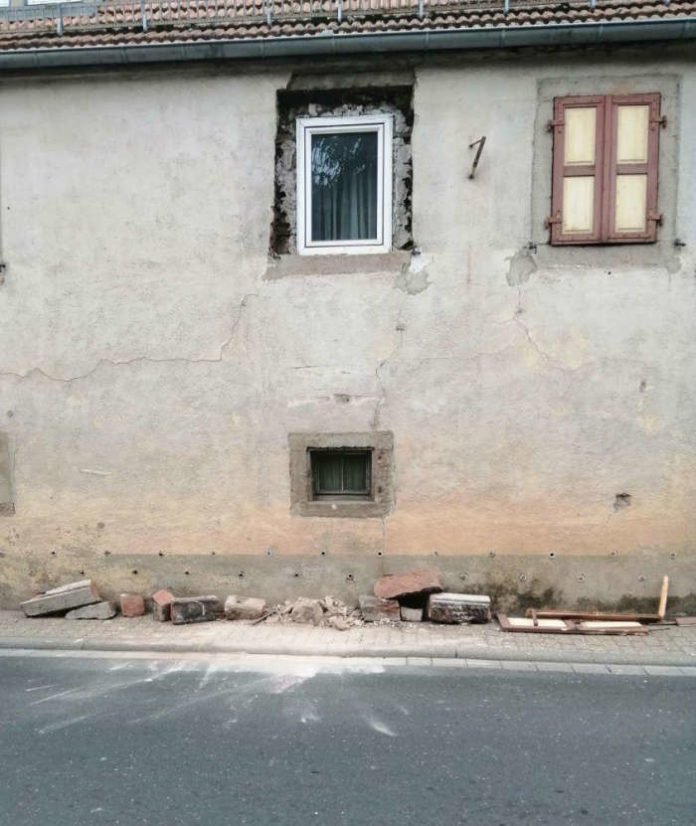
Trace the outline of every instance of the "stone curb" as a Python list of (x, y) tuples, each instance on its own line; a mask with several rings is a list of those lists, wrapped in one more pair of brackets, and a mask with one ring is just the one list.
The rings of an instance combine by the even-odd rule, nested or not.
[(274, 656), (335, 657), (343, 659), (362, 658), (424, 660), (435, 665), (439, 661), (464, 661), (484, 663), (520, 663), (577, 664), (648, 668), (696, 668), (696, 658), (678, 658), (673, 655), (638, 657), (635, 652), (622, 656), (615, 651), (605, 653), (577, 651), (534, 651), (504, 650), (486, 647), (456, 646), (451, 645), (432, 647), (403, 645), (399, 646), (317, 645), (258, 643), (253, 645), (182, 642), (136, 640), (60, 639), (5, 637), (0, 639), (0, 649), (110, 652), (197, 653)]

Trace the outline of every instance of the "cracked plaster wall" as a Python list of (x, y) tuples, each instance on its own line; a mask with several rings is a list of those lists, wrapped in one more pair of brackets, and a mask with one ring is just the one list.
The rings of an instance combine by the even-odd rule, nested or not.
[[(521, 253), (532, 238), (532, 189), (539, 80), (606, 73), (601, 64), (553, 64), (544, 61), (417, 69), (415, 89), (413, 235), (420, 253), (410, 264), (316, 277), (318, 264), (275, 281), (265, 279), (273, 201), (277, 90), (287, 87), (288, 73), (145, 75), (17, 83), (0, 86), (0, 221), (7, 280), (0, 290), (0, 428), (11, 447), (16, 514), (0, 519), (0, 601), (8, 605), (33, 590), (72, 576), (93, 575), (106, 592), (170, 584), (181, 590), (243, 591), (277, 595), (328, 590), (347, 597), (382, 571), (405, 567), (435, 554), (453, 586), (535, 582), (573, 599), (655, 594), (661, 573), (673, 573), (673, 592), (694, 590), (696, 522), (696, 375), (695, 310), (696, 74), (687, 63), (660, 67), (681, 80), (678, 114), (678, 230), (687, 247), (669, 251), (669, 265), (641, 264), (640, 249), (610, 273), (574, 252), (568, 259)], [(325, 520), (291, 515), (287, 433), (393, 431), (395, 506), (386, 518)], [(470, 143), (485, 134), (488, 139), (475, 180), (469, 180)], [(647, 72), (646, 61), (615, 65), (616, 73)], [(614, 509), (619, 494), (630, 494), (630, 506)]]

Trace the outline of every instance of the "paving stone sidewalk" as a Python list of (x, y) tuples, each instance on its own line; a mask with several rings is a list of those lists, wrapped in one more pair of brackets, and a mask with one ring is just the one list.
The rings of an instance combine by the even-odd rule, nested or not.
[(343, 631), (300, 625), (251, 625), (242, 621), (221, 621), (181, 626), (154, 622), (150, 616), (135, 618), (118, 617), (107, 621), (70, 621), (59, 618), (27, 618), (19, 611), (0, 611), (0, 649), (30, 649), (162, 652), (195, 652), (306, 656), (461, 659), (489, 662), (584, 663), (650, 666), (696, 667), (696, 627), (655, 626), (647, 636), (571, 636), (506, 633), (495, 622), (482, 626), (442, 626), (427, 624), (366, 625)]

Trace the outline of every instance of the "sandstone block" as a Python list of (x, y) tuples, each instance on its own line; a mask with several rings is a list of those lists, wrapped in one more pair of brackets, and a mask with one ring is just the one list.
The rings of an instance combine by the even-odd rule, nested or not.
[(64, 617), (69, 620), (107, 620), (112, 618), (117, 614), (116, 603), (108, 601), (102, 601), (69, 611)]
[(415, 594), (427, 594), (443, 590), (439, 572), (435, 569), (423, 569), (401, 574), (384, 576), (377, 580), (374, 587), (374, 595), (382, 599), (394, 599)]
[(258, 598), (245, 598), (241, 599), (234, 595), (227, 597), (224, 607), (224, 612), (227, 619), (234, 620), (251, 620), (260, 619), (266, 612), (267, 606), (265, 600)]
[(120, 606), (121, 612), (124, 617), (137, 617), (145, 614), (145, 606), (144, 599), (141, 595), (131, 594), (120, 594)]
[(215, 621), (222, 612), (222, 606), (220, 601), (215, 595), (206, 595), (187, 598), (174, 598), (171, 603), (171, 620), (173, 624), (184, 624), (211, 621)]
[(89, 579), (67, 584), (47, 591), (43, 594), (23, 602), (20, 605), (26, 616), (31, 617), (63, 612), (89, 604), (100, 602), (101, 598), (96, 588)]
[(435, 622), (452, 624), (473, 623), (485, 623), (491, 620), (491, 600), (489, 596), (451, 593), (439, 593), (430, 595), (428, 602), (428, 616), (431, 621)]
[(365, 622), (376, 622), (383, 619), (396, 620), (400, 620), (400, 607), (398, 601), (382, 599), (371, 595), (364, 595), (359, 597), (359, 605), (363, 618)]
[(161, 622), (168, 622), (171, 618), (171, 603), (175, 596), (169, 591), (165, 589), (160, 589), (152, 595), (153, 611), (153, 620)]

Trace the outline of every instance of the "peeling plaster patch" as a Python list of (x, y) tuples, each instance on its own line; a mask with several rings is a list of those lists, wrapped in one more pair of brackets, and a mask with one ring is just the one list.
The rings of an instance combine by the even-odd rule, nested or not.
[(528, 248), (524, 247), (506, 260), (510, 261), (510, 265), (506, 277), (507, 281), (510, 286), (518, 286), (529, 281), (530, 277), (537, 269), (537, 263), (531, 251)]
[(395, 287), (410, 295), (414, 295), (424, 292), (430, 285), (430, 281), (428, 276), (427, 267), (431, 261), (430, 257), (419, 255), (417, 256), (412, 256), (409, 263), (403, 265), (400, 272), (397, 276), (394, 283)]
[(631, 506), (632, 502), (632, 496), (628, 493), (620, 493), (616, 495), (614, 505), (614, 511), (618, 511), (627, 507)]

